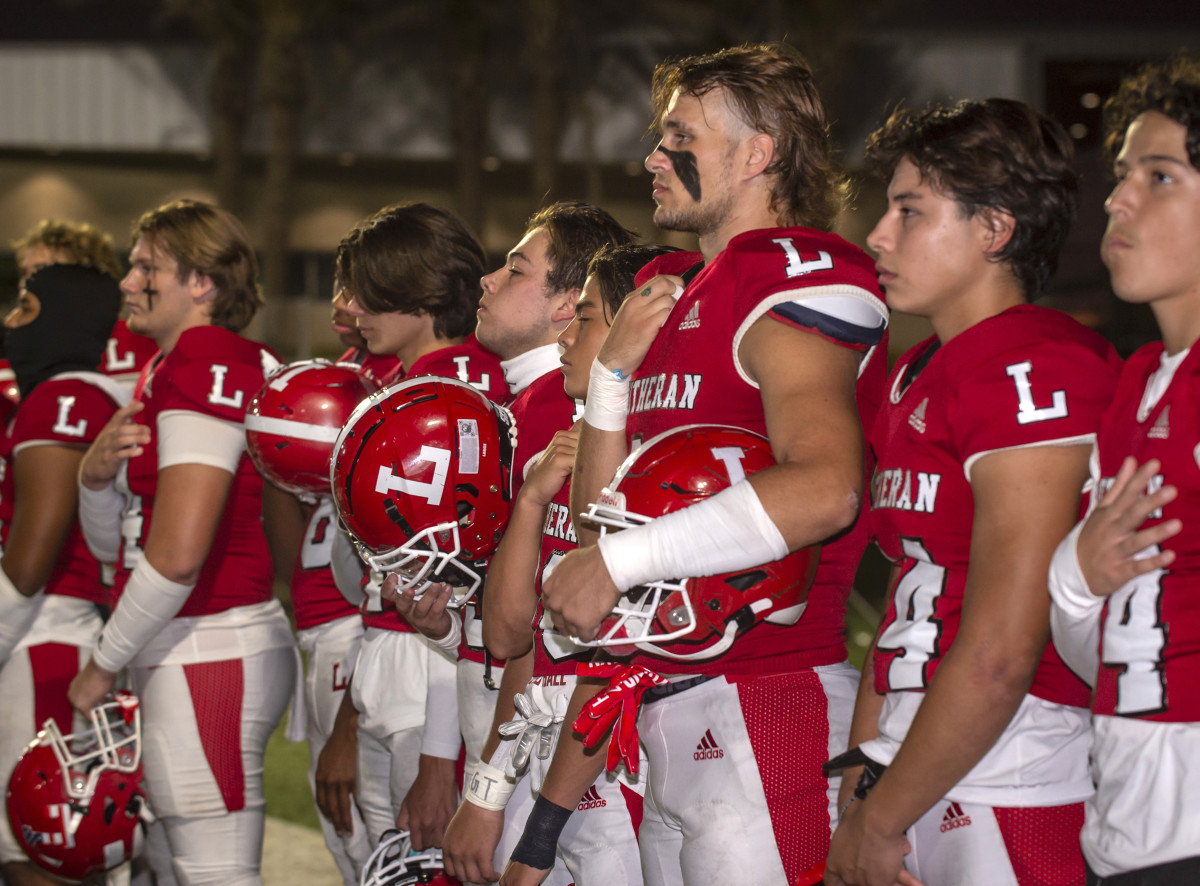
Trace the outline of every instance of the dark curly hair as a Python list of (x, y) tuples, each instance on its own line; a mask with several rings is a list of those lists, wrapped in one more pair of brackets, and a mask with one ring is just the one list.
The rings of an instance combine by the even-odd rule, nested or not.
[(770, 206), (785, 225), (800, 225), (828, 231), (849, 197), (849, 183), (834, 162), (832, 142), (823, 107), (810, 66), (797, 49), (783, 42), (732, 47), (710, 54), (670, 60), (658, 66), (653, 75), (651, 93), (654, 115), (651, 131), (658, 132), (674, 92), (701, 98), (713, 89), (723, 88), (730, 108), (753, 131), (769, 134), (775, 143), (775, 154), (766, 172), (774, 177)]
[(935, 190), (956, 200), (967, 219), (986, 209), (1006, 213), (1016, 220), (1011, 238), (991, 260), (1008, 263), (1030, 300), (1038, 295), (1055, 272), (1059, 256), (1074, 217), (1078, 180), (1073, 165), (1074, 145), (1059, 124), (1024, 103), (1008, 99), (995, 98), (979, 101), (964, 101), (952, 106), (933, 105), (923, 110), (900, 108), (867, 141), (867, 160), (873, 171), (887, 183), (902, 159), (908, 158)]
[(464, 223), (451, 211), (424, 203), (389, 205), (360, 222), (346, 234), (337, 247), (335, 277), (365, 310), (375, 314), (396, 312), (431, 316), (435, 334), (446, 339), (464, 336), (474, 329), (480, 293), (479, 281), (484, 271), (485, 255), (481, 245)]
[(1117, 92), (1106, 101), (1103, 108), (1105, 138), (1104, 146), (1113, 164), (1123, 145), (1126, 133), (1130, 125), (1142, 112), (1155, 111), (1182, 125), (1186, 131), (1186, 148), (1190, 164), (1200, 171), (1200, 57), (1182, 52), (1164, 62), (1147, 64), (1135, 74), (1123, 80)]
[(599, 287), (602, 300), (602, 309), (605, 320), (610, 323), (626, 297), (635, 289), (635, 275), (654, 258), (679, 250), (669, 246), (653, 244), (636, 244), (618, 245), (608, 244), (599, 249), (588, 264), (587, 277), (593, 279)]

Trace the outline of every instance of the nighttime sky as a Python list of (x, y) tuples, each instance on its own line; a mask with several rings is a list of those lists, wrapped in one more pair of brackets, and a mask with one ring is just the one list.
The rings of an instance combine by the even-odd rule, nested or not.
[[(907, 28), (946, 30), (1019, 30), (1033, 23), (1036, 27), (1138, 30), (1200, 28), (1200, 4), (1183, 0), (1142, 0), (1138, 3), (1089, 0), (1004, 0), (1000, 2), (979, 2), (975, 0), (899, 0), (896, 13), (888, 16), (888, 23)], [(194, 36), (183, 21), (164, 17), (160, 0), (42, 0), (38, 3), (14, 2), (4, 12), (0, 40), (44, 40), (137, 41), (153, 39), (188, 39)], [(347, 8), (352, 8), (363, 0), (345, 0)]]

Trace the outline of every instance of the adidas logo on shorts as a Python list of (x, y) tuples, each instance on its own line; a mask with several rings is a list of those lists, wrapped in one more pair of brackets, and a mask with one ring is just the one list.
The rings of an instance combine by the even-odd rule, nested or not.
[(606, 806), (606, 800), (599, 795), (594, 783), (587, 791), (581, 800), (577, 807), (577, 811), (582, 812), (587, 810)]
[(942, 822), (940, 830), (944, 833), (957, 828), (969, 826), (971, 824), (971, 820), (969, 816), (964, 814), (962, 807), (956, 802), (950, 802), (943, 816)]
[(694, 754), (694, 759), (698, 761), (702, 760), (719, 759), (724, 757), (724, 750), (720, 748), (711, 733), (711, 730), (706, 730), (705, 734), (698, 745)]

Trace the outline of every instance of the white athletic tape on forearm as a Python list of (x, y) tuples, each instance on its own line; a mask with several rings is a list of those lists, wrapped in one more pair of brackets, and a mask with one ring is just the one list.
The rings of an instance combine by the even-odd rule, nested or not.
[(656, 519), (647, 524), (604, 535), (599, 541), (599, 549), (614, 584), (623, 592), (646, 582), (713, 575), (757, 566), (780, 559), (789, 553), (788, 546), (748, 481), (741, 481), (709, 499)]
[(603, 431), (624, 431), (628, 413), (628, 398), (631, 382), (626, 378), (620, 378), (611, 370), (603, 366), (597, 357), (591, 365), (589, 386), (585, 406), (584, 419), (590, 426)]
[(116, 607), (104, 629), (93, 653), (93, 659), (98, 666), (110, 672), (117, 672), (126, 666), (145, 645), (159, 633), (179, 612), (195, 585), (177, 583), (163, 576), (143, 556), (133, 571)]
[(39, 613), (44, 595), (41, 588), (30, 596), (26, 596), (18, 590), (0, 566), (0, 666), (4, 663), (25, 634)]
[(122, 512), (124, 508), (124, 497), (111, 483), (99, 490), (93, 490), (80, 483), (78, 487), (79, 493), (79, 516), (80, 526), (89, 550), (97, 560), (103, 563), (115, 563), (119, 555), (121, 537), (120, 532)]
[(484, 809), (495, 811), (503, 811), (516, 786), (515, 782), (506, 777), (504, 771), (488, 763), (481, 762), (473, 771), (464, 791), (464, 799)]

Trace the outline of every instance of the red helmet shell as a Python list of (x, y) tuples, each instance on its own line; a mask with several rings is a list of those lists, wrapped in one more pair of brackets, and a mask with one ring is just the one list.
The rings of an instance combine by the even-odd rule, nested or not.
[[(706, 577), (667, 577), (648, 586), (629, 590), (601, 627), (598, 640), (588, 645), (629, 645), (630, 641), (653, 644), (700, 642), (724, 635), (734, 620), (740, 633), (765, 619), (787, 622), (789, 610), (798, 617), (814, 577), (819, 557), (819, 545), (791, 553), (783, 559), (748, 569)], [(672, 429), (645, 442), (624, 461), (611, 484), (588, 514), (609, 529), (641, 524), (699, 502), (776, 463), (768, 440), (760, 435), (728, 426), (693, 425)]]
[(308, 360), (281, 366), (270, 374), (248, 405), (245, 421), (248, 451), (258, 470), (274, 485), (297, 494), (328, 495), (330, 459), (334, 444), (343, 425), (359, 402), (379, 388), (374, 381), (364, 376), (354, 364), (333, 363), (323, 360)]
[(460, 589), (454, 603), (461, 604), (480, 582), (479, 566), (495, 551), (510, 515), (509, 479), (515, 436), (511, 415), (471, 386), (453, 379), (425, 376), (391, 385), (363, 401), (349, 418), (335, 445), (330, 479), (337, 513), (373, 569), (400, 573), (403, 586), (423, 587), (427, 581), (445, 581)]
[(125, 692), (114, 702), (107, 703), (92, 711), (93, 730), (63, 737), (53, 720), (49, 720), (15, 765), (7, 785), (6, 806), (10, 828), (21, 846), (36, 865), (62, 879), (77, 881), (112, 869), (136, 856), (141, 850), (145, 809), (140, 756), (140, 721), (135, 716), (137, 700)]

